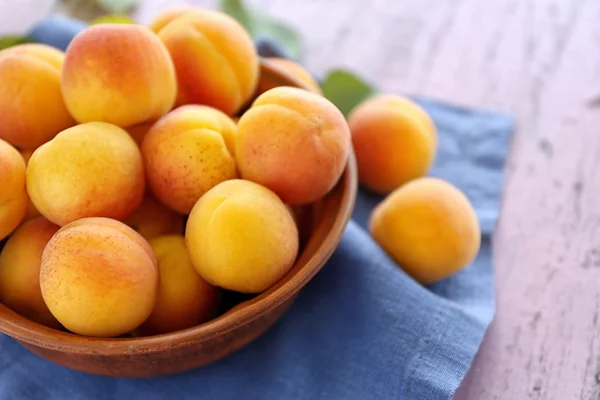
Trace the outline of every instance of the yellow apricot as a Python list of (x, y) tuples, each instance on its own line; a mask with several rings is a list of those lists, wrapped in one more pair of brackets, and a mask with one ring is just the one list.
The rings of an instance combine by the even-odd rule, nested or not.
[(85, 217), (106, 217), (124, 220), (129, 217), (142, 201), (145, 188), (144, 170), (140, 150), (126, 131), (114, 125), (102, 122), (92, 122), (75, 126), (58, 134), (54, 139), (35, 150), (30, 159), (27, 168), (27, 191), (36, 209), (51, 222), (61, 226)]
[(197, 7), (186, 4), (178, 5), (167, 8), (158, 13), (150, 22), (148, 25), (150, 29), (154, 32), (158, 34), (160, 30), (175, 19), (190, 11), (199, 10)]
[[(28, 201), (26, 214), (24, 220), (29, 220), (42, 215), (37, 210), (29, 198), (29, 194), (27, 197)], [(32, 154), (34, 150), (30, 149), (23, 149), (25, 150), (20, 150), (20, 153), (25, 161), (26, 165), (27, 165)]]
[(6, 243), (0, 254), (0, 302), (27, 318), (31, 320), (50, 327), (59, 328), (60, 324), (51, 314), (42, 297), (39, 281), (42, 254), (47, 243), (59, 228), (43, 217), (37, 217), (26, 222), (18, 228)]
[(169, 51), (174, 63), (179, 86), (176, 105), (197, 104), (207, 105), (218, 109), (229, 115), (234, 115), (248, 101), (255, 91), (259, 75), (259, 58), (253, 42), (248, 32), (233, 18), (224, 13), (206, 10), (193, 10), (176, 17), (159, 31), (158, 35)]
[(150, 316), (138, 330), (142, 336), (174, 332), (198, 325), (216, 316), (219, 304), (221, 290), (209, 284), (198, 275), (192, 263), (185, 245), (184, 235), (166, 235), (151, 239), (149, 243), (157, 256), (160, 273), (160, 284), (157, 302)]
[(147, 193), (139, 208), (127, 219), (126, 224), (136, 231), (146, 239), (151, 239), (160, 236), (178, 233), (183, 235), (184, 229), (184, 217), (170, 209), (161, 203), (153, 196)]
[(283, 202), (271, 190), (249, 181), (236, 179), (220, 183), (204, 194), (193, 208), (188, 220), (185, 237), (186, 245), (195, 268), (203, 279), (215, 286), (244, 293), (256, 293), (264, 291), (273, 285), (287, 273), (293, 265), (297, 256), (299, 244), (298, 231), (291, 213)]
[(75, 124), (65, 105), (61, 92), (60, 83), (60, 74), (64, 59), (64, 52), (43, 44), (28, 43), (15, 46), (0, 51), (0, 119), (0, 138), (20, 148), (35, 148), (48, 141), (61, 131)]
[(0, 139), (0, 183), (1, 187), (0, 194), (0, 240), (4, 239), (14, 231), (21, 222), (26, 214), (28, 201), (27, 193), (25, 187), (25, 181), (26, 167), (24, 159), (17, 150), (4, 140)]
[(444, 279), (462, 269), (472, 262), (479, 251), (481, 236), (478, 220), (474, 210), (468, 199), (458, 188), (440, 178), (424, 177), (414, 180), (400, 187), (387, 196), (372, 212), (369, 224), (369, 228), (373, 237), (398, 265), (417, 281), (423, 284), (431, 284)]

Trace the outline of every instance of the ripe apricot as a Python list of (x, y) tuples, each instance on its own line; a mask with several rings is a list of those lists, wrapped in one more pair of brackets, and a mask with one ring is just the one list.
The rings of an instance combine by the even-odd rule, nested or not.
[[(28, 202), (27, 207), (26, 215), (25, 216), (25, 220), (28, 220), (42, 215), (39, 212), (35, 207), (29, 198), (29, 195), (27, 195)], [(20, 150), (20, 154), (21, 154), (26, 164), (27, 165), (31, 156), (33, 152), (33, 150), (29, 149), (23, 149), (25, 150)]]
[(437, 148), (437, 134), (436, 129), (429, 115), (418, 105), (409, 99), (395, 95), (386, 94), (369, 98), (357, 106), (348, 117), (357, 163), (360, 183), (368, 189), (381, 194), (386, 194), (413, 179), (426, 175), (434, 161)]
[(449, 276), (464, 268), (474, 260), (480, 248), (481, 236), (478, 220), (474, 210), (468, 199), (458, 188), (440, 178), (424, 177), (414, 180), (400, 187), (387, 196), (372, 212), (369, 224), (369, 228), (373, 237), (381, 246), (409, 275), (422, 284), (432, 284)]
[(257, 98), (250, 109), (243, 114), (239, 121), (236, 148), (237, 163), (241, 177), (258, 183), (272, 190), (288, 205), (300, 205), (310, 203), (324, 196), (335, 186), (344, 170), (348, 157), (351, 145), (349, 128), (344, 117), (337, 107), (324, 97), (302, 89), (289, 87), (277, 87), (267, 91)]
[(0, 182), (1, 187), (0, 194), (0, 241), (13, 232), (22, 221), (27, 211), (28, 198), (25, 186), (25, 181), (26, 167), (24, 159), (15, 148), (5, 141), (0, 139)]
[(207, 105), (218, 109), (229, 115), (234, 115), (252, 96), (257, 86), (259, 74), (259, 58), (253, 42), (249, 34), (235, 19), (221, 12), (205, 10), (195, 10), (183, 13), (167, 24), (158, 32), (158, 36), (168, 49), (174, 63), (179, 84), (177, 105), (194, 104)]
[[(318, 94), (323, 94), (319, 84), (312, 74), (303, 66), (297, 62), (289, 59), (274, 57), (266, 58), (266, 63), (278, 68), (294, 77), (307, 86), (308, 89)], [(274, 87), (259, 87), (258, 92), (262, 93), (267, 90)]]
[(185, 236), (187, 248), (194, 266), (203, 279), (215, 286), (244, 293), (257, 293), (268, 289), (289, 271), (297, 256), (299, 244), (298, 231), (291, 212), (275, 193), (260, 185), (246, 180), (235, 179), (218, 184), (201, 197), (194, 207), (188, 219)]
[(147, 240), (152, 238), (175, 233), (183, 234), (184, 228), (184, 220), (183, 216), (175, 212), (167, 207), (147, 192), (139, 208), (126, 220), (126, 224), (135, 230)]
[(22, 224), (7, 241), (0, 255), (0, 302), (27, 318), (31, 320), (50, 327), (58, 328), (60, 325), (50, 312), (42, 297), (39, 281), (42, 254), (47, 243), (59, 228), (43, 217), (37, 217)]
[(237, 177), (237, 173), (234, 155), (234, 145), (236, 130), (235, 123), (224, 113), (212, 107), (195, 105), (188, 105), (177, 108), (155, 123), (143, 140), (141, 149), (144, 161), (148, 183), (155, 197), (170, 208), (182, 214), (188, 214), (198, 199), (208, 190), (220, 182)]
[(175, 19), (190, 11), (195, 10), (199, 10), (199, 8), (186, 4), (178, 5), (167, 8), (158, 13), (150, 22), (148, 25), (150, 29), (154, 32), (158, 34), (162, 28)]
[(19, 148), (35, 148), (48, 141), (61, 131), (75, 124), (65, 105), (61, 92), (60, 83), (60, 75), (64, 60), (64, 52), (46, 45), (29, 43), (15, 46), (0, 51), (0, 119), (0, 138)]
[(221, 290), (209, 284), (200, 277), (194, 268), (185, 245), (184, 235), (165, 235), (151, 239), (149, 243), (157, 256), (160, 273), (160, 286), (158, 292), (157, 302), (150, 316), (137, 331), (142, 335), (152, 335), (173, 332), (189, 328), (203, 323), (217, 315)]
[(52, 314), (65, 328), (79, 335), (99, 337), (114, 337), (123, 335), (137, 328), (147, 319), (156, 303), (159, 281), (158, 261), (148, 242), (126, 225), (116, 220), (105, 218), (82, 218), (63, 227), (50, 239), (42, 255), (40, 274), (40, 285), (43, 298)]
[(58, 134), (54, 139), (35, 150), (30, 159), (27, 168), (27, 191), (36, 209), (44, 216), (55, 224), (62, 226), (84, 217), (106, 217), (124, 220), (129, 217), (142, 201), (145, 188), (144, 170), (140, 150), (126, 131), (112, 124), (101, 122), (93, 122), (74, 126)]
[(61, 78), (61, 89), (68, 110), (79, 123), (99, 121), (111, 123), (121, 127), (126, 127), (157, 119), (172, 109), (177, 91), (177, 83), (173, 63), (164, 45), (148, 27), (132, 24), (99, 24), (85, 29), (76, 36), (67, 48)]

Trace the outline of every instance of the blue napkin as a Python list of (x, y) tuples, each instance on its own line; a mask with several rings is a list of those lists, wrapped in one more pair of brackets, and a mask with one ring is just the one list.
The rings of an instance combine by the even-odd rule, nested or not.
[(491, 236), (498, 214), (507, 145), (513, 128), (513, 121), (510, 117), (492, 112), (464, 109), (417, 97), (417, 101), (432, 115), (440, 136), (440, 148), (432, 174), (449, 180), (462, 189), (474, 204), (483, 228), (482, 248), (475, 262), (460, 273), (428, 288), (420, 286), (399, 269), (370, 237), (364, 227), (372, 206), (382, 199), (361, 191), (353, 217), (338, 248), (322, 271), (307, 285), (293, 306), (273, 328), (247, 347), (212, 365), (175, 376), (146, 379), (118, 379), (93, 376), (69, 370), (46, 361), (28, 352), (10, 338), (0, 335), (0, 399), (7, 400), (129, 399), (134, 398), (157, 399), (311, 399), (362, 400), (369, 399), (446, 400), (452, 397), (468, 369), (494, 313), (494, 295)]

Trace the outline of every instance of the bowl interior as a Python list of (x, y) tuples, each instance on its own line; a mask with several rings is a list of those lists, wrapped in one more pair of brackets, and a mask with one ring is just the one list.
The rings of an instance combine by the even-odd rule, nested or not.
[[(221, 311), (218, 317), (201, 325), (181, 331), (161, 335), (144, 337), (127, 337), (106, 339), (86, 337), (46, 327), (28, 320), (0, 303), (0, 331), (20, 341), (33, 346), (76, 354), (87, 354), (91, 351), (112, 354), (151, 353), (175, 346), (204, 342), (244, 325), (248, 324), (291, 300), (321, 268), (335, 250), (350, 219), (355, 201), (357, 186), (357, 174), (354, 156), (351, 152), (345, 171), (336, 186), (322, 199), (307, 206), (296, 208), (301, 239), (301, 250), (294, 266), (279, 282), (263, 293), (253, 296), (230, 292), (225, 293)], [(304, 84), (286, 73), (262, 60), (261, 65), (261, 82), (257, 91), (257, 95), (268, 88), (278, 86), (292, 86), (305, 88)]]

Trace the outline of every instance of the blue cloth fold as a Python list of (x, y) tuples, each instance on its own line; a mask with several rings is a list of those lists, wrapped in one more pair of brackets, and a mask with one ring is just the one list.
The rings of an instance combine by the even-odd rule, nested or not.
[(439, 283), (426, 288), (417, 284), (398, 268), (370, 237), (365, 229), (370, 209), (380, 198), (361, 191), (353, 217), (338, 248), (322, 271), (308, 284), (292, 307), (275, 326), (256, 341), (238, 352), (210, 366), (174, 376), (148, 379), (119, 379), (91, 376), (54, 365), (30, 353), (8, 337), (0, 335), (0, 399), (7, 400), (129, 399), (133, 398), (158, 399), (321, 399), (360, 400), (371, 399), (446, 400), (451, 398), (467, 371), (494, 313), (494, 285), (491, 252), (491, 234), (498, 215), (507, 144), (513, 127), (513, 119), (501, 114), (459, 108), (424, 99), (416, 99), (433, 117), (440, 135), (438, 156), (432, 174), (449, 180), (465, 191), (477, 210), (484, 231), (481, 250), (475, 262), (463, 271)]

